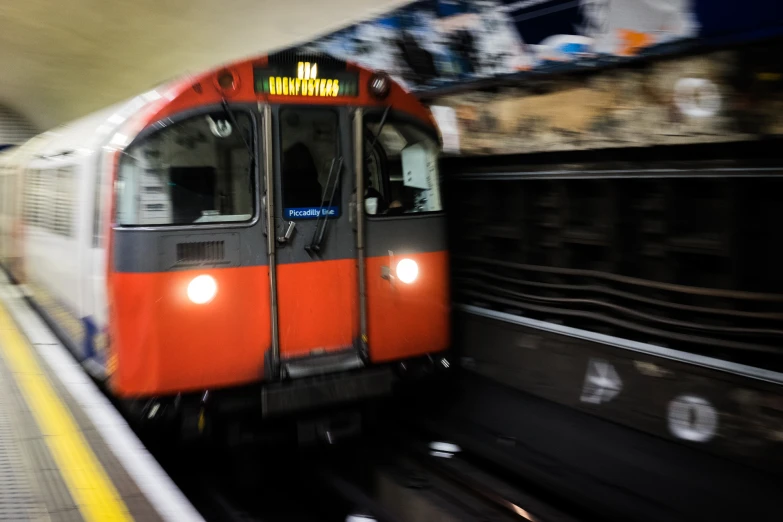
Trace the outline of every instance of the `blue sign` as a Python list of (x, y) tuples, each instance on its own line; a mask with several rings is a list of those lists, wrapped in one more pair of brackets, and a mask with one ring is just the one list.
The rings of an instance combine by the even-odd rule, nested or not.
[(319, 217), (323, 217), (332, 218), (339, 217), (339, 207), (335, 206), (330, 207), (312, 207), (290, 208), (284, 208), (284, 218), (293, 220), (298, 219), (300, 220), (305, 219), (315, 219)]

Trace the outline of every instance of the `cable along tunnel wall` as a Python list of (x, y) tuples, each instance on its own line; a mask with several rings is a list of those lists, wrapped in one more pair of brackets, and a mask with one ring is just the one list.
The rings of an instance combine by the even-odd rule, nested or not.
[(453, 276), (456, 302), (475, 303), (573, 327), (779, 371), (783, 370), (783, 246), (776, 238), (783, 225), (783, 209), (777, 203), (783, 190), (783, 177), (731, 178), (689, 178), (685, 173), (681, 178), (483, 181), (479, 179), (451, 183), (450, 204), (461, 211), (452, 213)]

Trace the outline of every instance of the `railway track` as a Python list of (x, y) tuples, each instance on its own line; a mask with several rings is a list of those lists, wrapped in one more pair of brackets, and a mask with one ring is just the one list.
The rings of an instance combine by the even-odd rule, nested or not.
[(249, 443), (236, 447), (185, 450), (169, 449), (168, 455), (160, 455), (161, 449), (153, 449), (171, 474), (207, 520), (226, 520), (234, 522), (269, 521), (342, 521), (412, 522), (437, 520), (467, 522), (491, 521), (568, 522), (576, 520), (503, 478), (494, 475), (493, 471), (465, 458), (466, 453), (432, 452), (425, 440), (387, 418), (368, 436), (339, 442), (335, 445), (302, 449), (286, 443), (263, 444)]
[(363, 454), (353, 465), (366, 466), (359, 479), (355, 474), (345, 471), (346, 461), (331, 465), (320, 472), (324, 483), (357, 506), (356, 513), (380, 522), (422, 522), (434, 520), (475, 522), (488, 521), (570, 522), (577, 520), (506, 480), (495, 476), (493, 472), (463, 458), (459, 453), (450, 453), (451, 449), (427, 450), (426, 443), (398, 433), (395, 443), (388, 439), (382, 443), (388, 449), (370, 456)]
[(556, 521), (561, 522), (574, 522), (582, 519), (573, 516), (556, 507), (553, 502), (543, 500), (525, 488), (518, 485), (519, 479), (510, 479), (507, 473), (499, 477), (496, 466), (488, 466), (488, 462), (474, 455), (466, 458), (462, 449), (450, 443), (433, 443), (429, 445), (429, 451), (425, 451), (423, 444), (419, 442), (408, 450), (408, 457), (411, 466), (425, 477), (428, 483), (436, 485), (444, 498), (449, 499), (454, 506), (463, 506), (463, 512), (470, 513), (478, 520), (522, 520), (532, 522)]

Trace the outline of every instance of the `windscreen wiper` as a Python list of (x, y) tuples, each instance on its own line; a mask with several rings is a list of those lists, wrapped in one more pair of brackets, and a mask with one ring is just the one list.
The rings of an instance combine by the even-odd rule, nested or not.
[[(309, 253), (316, 252), (320, 252), (321, 247), (328, 224), (328, 216), (323, 216), (324, 207), (323, 200), (321, 206), (317, 220), (312, 241), (309, 245), (305, 246), (305, 250)], [(332, 207), (333, 201), (340, 178), (342, 169), (343, 159), (341, 156), (332, 160), (326, 186), (328, 187), (333, 175), (336, 174), (336, 178), (332, 188), (327, 209)], [(391, 106), (387, 106), (381, 118), (377, 134), (373, 135), (373, 141), (369, 148), (374, 149), (386, 122)]]
[(250, 191), (252, 194), (253, 188), (253, 180), (254, 176), (252, 173), (257, 165), (255, 152), (251, 144), (247, 140), (244, 134), (239, 126), (234, 113), (229, 106), (226, 99), (222, 97), (222, 107), (224, 111), (228, 116), (232, 124), (239, 134), (246, 148), (251, 159), (251, 174), (249, 177)]
[[(316, 252), (320, 252), (321, 246), (329, 220), (324, 214), (324, 202), (322, 198), (321, 206), (316, 221), (316, 225), (311, 243), (304, 248), (309, 253)], [(341, 156), (332, 160), (326, 186), (328, 188), (334, 174), (335, 179), (332, 188), (327, 209), (331, 209), (336, 191), (339, 184), (343, 161), (343, 157)]]
[(387, 106), (382, 115), (377, 133), (373, 137), (373, 141), (371, 144), (370, 149), (373, 150), (378, 140), (386, 122), (389, 113), (392, 106)]

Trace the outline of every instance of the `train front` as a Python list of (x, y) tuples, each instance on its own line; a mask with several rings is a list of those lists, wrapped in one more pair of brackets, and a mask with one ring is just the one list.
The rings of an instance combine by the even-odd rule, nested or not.
[(449, 304), (446, 230), (437, 165), (439, 142), (432, 114), (386, 76), (325, 57), (287, 54), (239, 63), (207, 74), (182, 87), (143, 122), (142, 129), (118, 157), (115, 175), (115, 203), (109, 283), (112, 388), (116, 394), (143, 406), (143, 414), (182, 402), (182, 397), (236, 404), (259, 404), (267, 416), (388, 394), (393, 378), (392, 370), (419, 361), (434, 361), (449, 345)]

